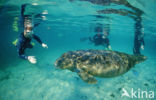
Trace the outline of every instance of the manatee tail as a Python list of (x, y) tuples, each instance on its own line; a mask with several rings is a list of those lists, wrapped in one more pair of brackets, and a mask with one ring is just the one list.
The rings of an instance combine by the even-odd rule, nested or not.
[(133, 59), (135, 60), (136, 64), (140, 63), (146, 60), (148, 58), (146, 56), (142, 55), (134, 55), (134, 58)]

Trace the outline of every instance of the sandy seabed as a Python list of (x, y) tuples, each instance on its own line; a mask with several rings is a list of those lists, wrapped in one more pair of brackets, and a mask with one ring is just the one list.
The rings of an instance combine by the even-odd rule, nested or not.
[[(64, 70), (55, 68), (52, 63), (44, 63), (47, 61), (43, 61), (38, 64), (34, 65), (33, 65), (28, 62), (23, 60), (23, 61), (19, 63), (15, 66), (11, 66), (11, 65), (4, 70), (0, 70), (0, 100), (132, 100), (132, 98), (126, 97), (121, 97), (122, 93), (123, 93), (122, 88), (126, 89), (129, 93), (130, 92), (132, 88), (137, 91), (139, 88), (141, 92), (142, 91), (155, 91), (156, 93), (156, 72), (155, 70), (156, 64), (155, 60), (151, 59), (149, 59), (144, 62), (140, 64), (138, 64), (124, 75), (113, 78), (96, 78), (98, 79), (98, 83), (94, 85), (83, 82), (75, 72), (72, 72), (68, 70)], [(54, 62), (56, 60), (49, 57), (51, 56), (43, 58), (47, 60)], [(150, 98), (143, 98), (140, 100), (147, 100)], [(133, 100), (138, 100), (137, 98), (133, 98)], [(155, 99), (151, 99), (149, 100), (153, 100)]]

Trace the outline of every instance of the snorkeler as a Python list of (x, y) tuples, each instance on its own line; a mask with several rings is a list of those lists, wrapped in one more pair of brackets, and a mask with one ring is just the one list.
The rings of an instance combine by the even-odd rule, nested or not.
[(90, 36), (89, 40), (93, 43), (94, 43), (95, 46), (101, 45), (107, 48), (105, 49), (107, 50), (111, 50), (111, 48), (108, 36), (109, 34), (109, 26), (107, 23), (103, 29), (102, 29), (101, 25), (96, 27), (94, 31), (98, 34), (96, 34), (91, 38)]
[(42, 42), (38, 36), (34, 34), (33, 33), (33, 29), (35, 25), (33, 25), (32, 20), (32, 16), (30, 15), (24, 15), (24, 13), (26, 5), (27, 5), (29, 4), (25, 4), (21, 6), (21, 16), (23, 23), (24, 32), (21, 33), (18, 39), (17, 46), (16, 44), (18, 54), (19, 56), (20, 57), (27, 60), (32, 63), (35, 64), (37, 61), (35, 57), (36, 56), (26, 56), (25, 53), (25, 49), (28, 48), (33, 48), (33, 44), (31, 44), (31, 40), (34, 39), (38, 41), (41, 45), (43, 48), (48, 48), (48, 46)]
[(90, 37), (89, 40), (94, 43), (95, 46), (102, 45), (105, 47), (106, 44), (106, 49), (111, 50), (111, 48), (108, 37), (108, 33), (106, 32), (105, 31), (102, 35), (102, 33), (98, 33), (93, 36), (93, 38)]
[(140, 18), (138, 18), (134, 21), (136, 21), (135, 26), (135, 32), (134, 43), (133, 54), (140, 55), (141, 54), (140, 51), (140, 47), (143, 51), (144, 49), (144, 44), (145, 46), (144, 37), (144, 30), (141, 23), (142, 19)]
[(96, 34), (92, 37), (85, 37), (80, 39), (80, 41), (84, 41), (89, 40), (92, 44), (93, 42), (95, 46), (97, 46), (101, 45), (107, 48), (105, 49), (107, 50), (111, 50), (111, 48), (108, 36), (109, 34), (109, 28), (104, 29), (104, 32), (100, 23), (100, 26), (95, 27), (94, 32), (98, 33)]

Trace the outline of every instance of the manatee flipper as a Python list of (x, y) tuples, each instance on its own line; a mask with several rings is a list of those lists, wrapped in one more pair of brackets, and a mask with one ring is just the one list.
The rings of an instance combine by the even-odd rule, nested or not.
[(86, 72), (82, 71), (81, 70), (78, 74), (81, 78), (82, 80), (90, 84), (96, 84), (97, 82), (97, 80), (91, 75)]

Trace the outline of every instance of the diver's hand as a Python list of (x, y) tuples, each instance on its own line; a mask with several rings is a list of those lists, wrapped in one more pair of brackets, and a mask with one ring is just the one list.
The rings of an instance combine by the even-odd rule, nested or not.
[(35, 56), (28, 56), (28, 61), (33, 64), (37, 64), (35, 63), (37, 62)]
[(104, 39), (107, 37), (103, 36), (101, 37)]
[(47, 44), (42, 43), (42, 47), (44, 48), (48, 48)]
[(144, 50), (144, 45), (141, 45), (141, 49)]

